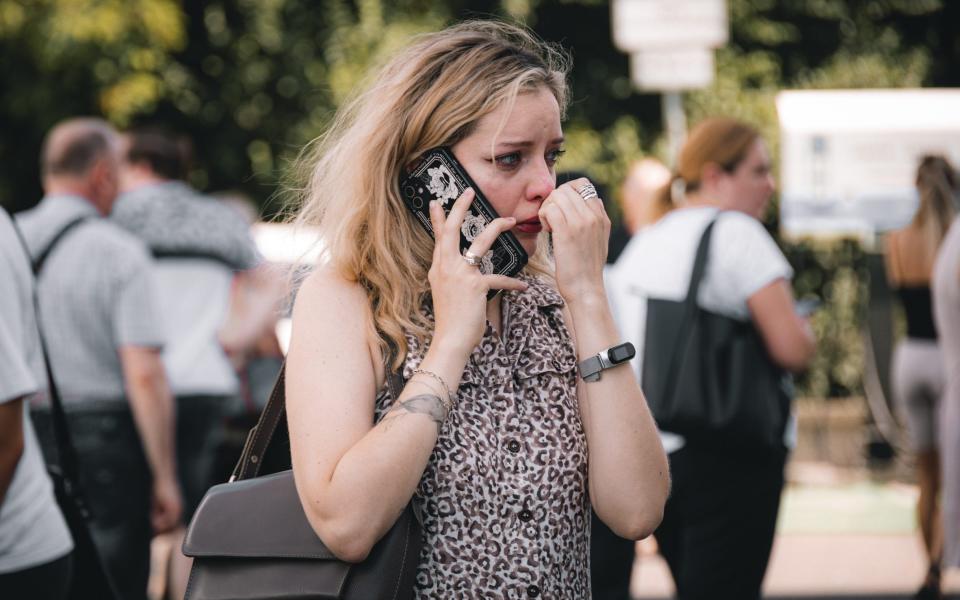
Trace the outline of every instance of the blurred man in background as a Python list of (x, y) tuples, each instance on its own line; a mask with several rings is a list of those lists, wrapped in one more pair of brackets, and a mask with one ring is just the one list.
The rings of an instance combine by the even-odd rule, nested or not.
[[(145, 599), (149, 564), (149, 545), (153, 532), (169, 531), (180, 519), (181, 501), (173, 456), (173, 406), (160, 354), (163, 341), (150, 257), (141, 243), (103, 218), (110, 213), (118, 192), (117, 136), (108, 124), (98, 119), (71, 119), (56, 126), (45, 139), (41, 161), (45, 195), (37, 207), (18, 216), (38, 278), (39, 318), (44, 325), (52, 367), (61, 391), (80, 465), (80, 477), (94, 517), (90, 527), (116, 587), (124, 599)], [(44, 441), (52, 440), (49, 407), (35, 412), (37, 429)]]
[(66, 597), (70, 579), (72, 541), (65, 521), (56, 503), (51, 482), (28, 414), (30, 398), (43, 390), (45, 376), (33, 304), (30, 266), (17, 234), (6, 211), (0, 211), (0, 280), (4, 283), (0, 296), (0, 589), (5, 597), (59, 600)]
[[(188, 141), (158, 127), (139, 127), (124, 133), (121, 145), (121, 195), (110, 219), (145, 243), (154, 256), (159, 298), (166, 339), (163, 358), (177, 406), (177, 465), (184, 496), (184, 523), (188, 522), (209, 486), (225, 480), (214, 476), (215, 455), (224, 435), (224, 418), (233, 408), (239, 389), (238, 378), (218, 335), (227, 316), (235, 272), (250, 269), (260, 261), (248, 225), (236, 211), (216, 200), (200, 194), (185, 182), (189, 160)], [(191, 563), (180, 551), (180, 540), (174, 539), (169, 581), (172, 597), (183, 597)]]
[(670, 183), (671, 175), (669, 169), (656, 159), (646, 158), (632, 164), (622, 185), (620, 199), (624, 224), (631, 237), (644, 227), (657, 221), (673, 207), (669, 202), (669, 195), (663, 193), (665, 187)]

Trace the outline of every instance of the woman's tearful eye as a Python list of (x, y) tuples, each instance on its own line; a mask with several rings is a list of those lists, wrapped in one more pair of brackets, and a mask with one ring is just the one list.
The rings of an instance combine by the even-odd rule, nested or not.
[(498, 167), (510, 169), (517, 167), (521, 161), (521, 157), (519, 152), (515, 152), (497, 156), (494, 160)]
[(565, 149), (557, 149), (549, 151), (546, 155), (546, 160), (549, 165), (555, 165), (560, 159), (566, 151)]

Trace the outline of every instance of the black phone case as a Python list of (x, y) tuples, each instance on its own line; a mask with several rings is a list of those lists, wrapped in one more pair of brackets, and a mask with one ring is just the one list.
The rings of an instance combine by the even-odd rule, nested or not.
[[(400, 179), (401, 196), (417, 221), (434, 237), (429, 211), (430, 200), (438, 200), (448, 215), (456, 199), (468, 188), (472, 188), (476, 195), (461, 227), (460, 246), (461, 252), (467, 249), (486, 225), (499, 216), (476, 185), (447, 148), (436, 148), (425, 153), (412, 169)], [(480, 270), (486, 274), (516, 275), (527, 263), (528, 256), (514, 234), (508, 231), (497, 236), (490, 250), (483, 258)]]

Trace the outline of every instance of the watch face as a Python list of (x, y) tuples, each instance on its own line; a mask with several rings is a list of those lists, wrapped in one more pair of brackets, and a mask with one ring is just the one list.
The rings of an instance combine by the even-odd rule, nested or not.
[(633, 344), (628, 342), (609, 349), (608, 352), (608, 357), (611, 363), (618, 364), (627, 361), (633, 358), (636, 353)]

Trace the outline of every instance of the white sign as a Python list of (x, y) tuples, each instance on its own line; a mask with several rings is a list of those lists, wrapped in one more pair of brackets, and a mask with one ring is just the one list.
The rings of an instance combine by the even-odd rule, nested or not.
[(630, 53), (652, 48), (687, 47), (715, 48), (724, 45), (728, 38), (727, 8), (725, 0), (614, 0), (611, 7), (612, 15), (613, 39), (617, 47), (622, 51)]
[(910, 90), (789, 91), (778, 94), (776, 102), (781, 126), (780, 205), (782, 230), (788, 237), (854, 235), (869, 241), (875, 233), (904, 226), (911, 220), (918, 202), (914, 184), (917, 165), (923, 154), (943, 154), (957, 167), (960, 163), (960, 89), (914, 89)]
[(631, 54), (630, 62), (631, 80), (638, 89), (676, 91), (688, 89), (696, 89), (708, 86), (713, 81), (715, 69), (713, 51), (705, 48), (686, 48), (670, 50), (647, 50)]

